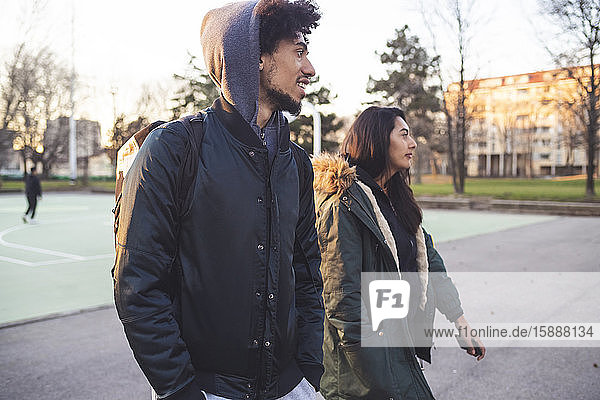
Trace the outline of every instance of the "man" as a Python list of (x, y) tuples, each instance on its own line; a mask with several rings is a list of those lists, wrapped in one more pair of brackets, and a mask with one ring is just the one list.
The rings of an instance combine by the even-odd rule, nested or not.
[(42, 197), (41, 185), (39, 180), (36, 174), (36, 167), (32, 167), (30, 170), (30, 174), (25, 176), (25, 191), (28, 204), (27, 210), (22, 217), (23, 222), (26, 223), (30, 222), (35, 224), (35, 214), (37, 205), (37, 201), (38, 197)]
[[(199, 163), (193, 186), (181, 189), (179, 171), (189, 141), (181, 122), (169, 123), (148, 135), (125, 179), (119, 226), (115, 274), (115, 303), (134, 356), (160, 399), (315, 399), (323, 369), (322, 360), (323, 321), (322, 284), (319, 268), (320, 256), (316, 237), (311, 163), (304, 151), (297, 166), (287, 122), (280, 111), (299, 112), (305, 86), (316, 72), (307, 58), (306, 36), (317, 26), (321, 15), (312, 1), (265, 0), (257, 2), (234, 3), (207, 13), (201, 27), (201, 39), (206, 66), (222, 94), (205, 113)], [(177, 207), (178, 190), (189, 190), (191, 200), (184, 210)]]

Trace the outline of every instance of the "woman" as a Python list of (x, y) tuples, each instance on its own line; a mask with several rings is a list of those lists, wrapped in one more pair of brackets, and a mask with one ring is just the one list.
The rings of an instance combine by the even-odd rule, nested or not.
[[(417, 144), (410, 135), (403, 111), (397, 108), (370, 107), (359, 115), (341, 146), (341, 156), (323, 155), (314, 159), (315, 178), (314, 182), (317, 214), (317, 228), (322, 256), (322, 269), (326, 315), (325, 324), (324, 353), (325, 374), (322, 379), (321, 390), (326, 399), (432, 399), (433, 395), (418, 364), (417, 357), (430, 362), (431, 338), (416, 337), (416, 328), (431, 327), (436, 306), (457, 327), (467, 327), (456, 288), (448, 277), (442, 260), (433, 246), (431, 237), (421, 227), (422, 213), (408, 184), (409, 170)], [(394, 273), (409, 281), (411, 292), (408, 317), (393, 321), (393, 330), (385, 328), (375, 332), (374, 337), (387, 345), (376, 347), (365, 347), (365, 325), (371, 323), (368, 309), (369, 299), (361, 295), (361, 272)], [(467, 339), (471, 345), (464, 345), (467, 352), (481, 360), (485, 354), (485, 349), (477, 337)], [(391, 344), (400, 335), (404, 347), (396, 347)]]

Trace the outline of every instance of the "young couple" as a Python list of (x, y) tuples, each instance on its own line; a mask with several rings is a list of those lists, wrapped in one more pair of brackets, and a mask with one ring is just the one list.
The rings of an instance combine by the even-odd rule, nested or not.
[[(430, 361), (429, 348), (410, 347), (361, 348), (361, 272), (378, 271), (445, 271), (443, 262), (433, 247), (431, 239), (421, 228), (421, 211), (406, 181), (416, 145), (403, 112), (396, 108), (370, 107), (357, 118), (343, 144), (340, 155), (325, 155), (314, 159), (315, 173), (308, 155), (289, 140), (289, 126), (281, 111), (298, 114), (307, 84), (316, 73), (308, 57), (307, 36), (319, 24), (320, 12), (312, 0), (265, 0), (230, 4), (207, 13), (201, 26), (201, 40), (206, 66), (221, 95), (203, 115), (203, 133), (196, 177), (191, 188), (180, 188), (180, 170), (190, 141), (181, 122), (168, 123), (149, 134), (125, 179), (118, 232), (114, 291), (117, 310), (135, 357), (159, 399), (315, 399), (319, 390), (328, 399), (432, 399), (432, 394), (415, 357)], [(448, 277), (421, 281), (418, 289), (422, 294), (417, 313), (429, 315), (435, 306), (457, 325), (466, 325), (456, 290)], [(191, 200), (184, 210), (178, 200), (179, 190), (190, 190)], [(471, 355), (482, 344), (468, 346)]]

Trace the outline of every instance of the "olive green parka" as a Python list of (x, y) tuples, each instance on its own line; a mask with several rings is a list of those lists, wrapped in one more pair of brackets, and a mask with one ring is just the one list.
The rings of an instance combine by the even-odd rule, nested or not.
[[(326, 400), (351, 399), (432, 399), (433, 396), (415, 356), (430, 362), (431, 341), (424, 347), (365, 347), (361, 346), (361, 328), (371, 322), (363, 320), (369, 312), (362, 312), (369, 300), (361, 295), (361, 272), (399, 272), (394, 238), (369, 188), (357, 180), (356, 170), (340, 155), (324, 154), (313, 159), (315, 199), (318, 238), (322, 257), (321, 270), (324, 283), (323, 294), (326, 314), (324, 325), (324, 358), (325, 372), (321, 382), (321, 391)], [(433, 246), (431, 236), (419, 227), (417, 234), (417, 263), (421, 289), (419, 307), (414, 318), (424, 325), (432, 328), (436, 307), (452, 322), (463, 314), (457, 290), (447, 275), (443, 261)], [(411, 344), (411, 331), (405, 318), (376, 332), (386, 344), (386, 336), (402, 335)]]

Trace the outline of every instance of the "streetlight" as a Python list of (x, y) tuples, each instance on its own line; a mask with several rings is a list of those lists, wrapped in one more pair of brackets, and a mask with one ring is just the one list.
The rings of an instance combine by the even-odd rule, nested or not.
[[(303, 102), (303, 106), (305, 106), (311, 112), (313, 119), (313, 155), (316, 156), (321, 153), (321, 117), (320, 113), (312, 103), (307, 102)], [(292, 115), (288, 112), (284, 112), (284, 115), (291, 124), (296, 118), (296, 116)]]

